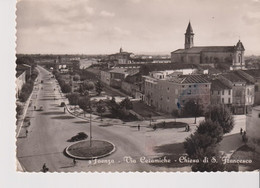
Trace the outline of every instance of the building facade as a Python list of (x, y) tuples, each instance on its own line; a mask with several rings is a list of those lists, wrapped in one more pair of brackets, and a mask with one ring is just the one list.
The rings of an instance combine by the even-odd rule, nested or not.
[(221, 65), (223, 66), (227, 66), (229, 69), (234, 70), (241, 69), (245, 69), (244, 53), (245, 49), (241, 41), (239, 40), (236, 45), (232, 46), (194, 46), (194, 35), (193, 30), (190, 23), (189, 22), (185, 35), (185, 40), (184, 49), (179, 49), (172, 52), (171, 53), (171, 62), (174, 63), (181, 63), (204, 64), (209, 64), (215, 67), (217, 67)]
[(168, 79), (160, 79), (154, 78), (150, 76), (144, 76), (145, 81), (144, 86), (145, 102), (146, 104), (155, 107), (159, 111), (167, 113), (171, 113), (174, 110), (179, 110), (181, 111), (184, 106), (188, 101), (193, 100), (198, 101), (204, 111), (210, 104), (210, 90), (211, 84), (207, 78), (203, 75), (180, 75), (175, 77), (171, 77)]

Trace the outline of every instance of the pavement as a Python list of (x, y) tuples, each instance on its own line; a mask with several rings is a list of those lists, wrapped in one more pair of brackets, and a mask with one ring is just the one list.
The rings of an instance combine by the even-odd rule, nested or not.
[[(177, 121), (187, 122), (190, 125), (191, 131), (185, 133), (184, 128), (168, 129), (157, 129), (155, 132), (149, 125), (151, 121), (139, 121), (123, 123), (121, 120), (106, 118), (101, 122), (98, 116), (92, 115), (92, 133), (93, 139), (106, 140), (113, 143), (116, 147), (116, 151), (111, 155), (96, 161), (90, 161), (78, 160), (76, 166), (73, 165), (72, 159), (65, 156), (63, 152), (65, 148), (71, 144), (68, 139), (80, 132), (84, 132), (89, 135), (90, 133), (89, 114), (84, 117), (82, 113), (74, 114), (74, 110), (68, 104), (67, 108), (69, 110), (64, 113), (64, 107), (60, 107), (61, 102), (69, 103), (62, 93), (56, 80), (51, 77), (51, 73), (41, 67), (37, 66), (39, 71), (37, 86), (33, 91), (31, 104), (28, 108), (26, 116), (30, 117), (31, 125), (27, 127), (28, 133), (27, 137), (17, 137), (17, 158), (25, 171), (32, 172), (40, 172), (43, 164), (45, 163), (51, 172), (98, 171), (98, 172), (105, 171), (175, 171), (190, 171), (190, 167), (171, 168), (164, 165), (160, 166), (156, 166), (145, 163), (141, 163), (139, 159), (143, 157), (150, 159), (158, 158), (166, 154), (164, 151), (155, 148), (167, 146), (171, 144), (180, 144), (192, 133), (196, 130), (196, 126), (204, 119), (203, 117), (197, 118), (197, 124), (194, 124), (194, 118), (189, 118), (177, 119)], [(225, 145), (231, 146), (222, 149), (228, 152), (239, 144), (233, 142), (229, 144), (229, 140), (224, 138), (222, 142)], [(164, 121), (175, 121), (171, 118), (166, 119), (156, 119), (157, 122)], [(242, 126), (243, 121), (243, 117), (237, 121), (239, 126)], [(237, 132), (241, 128), (235, 128), (231, 136)], [(178, 152), (173, 150), (174, 154), (182, 154), (182, 149)], [(42, 105), (43, 111), (34, 110), (34, 105), (38, 110)], [(139, 132), (137, 128), (138, 124), (142, 125)], [(130, 163), (126, 159), (126, 157), (133, 159)], [(40, 83), (41, 79), (45, 82)], [(105, 126), (109, 124), (112, 126)]]

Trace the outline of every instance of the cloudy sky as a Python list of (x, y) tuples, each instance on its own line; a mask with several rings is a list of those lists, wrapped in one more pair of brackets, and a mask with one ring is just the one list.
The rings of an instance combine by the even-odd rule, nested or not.
[(152, 53), (156, 52), (169, 54), (172, 51), (184, 47), (184, 34), (190, 19), (195, 35), (194, 42), (196, 46), (212, 46), (235, 45), (240, 38), (246, 49), (246, 55), (260, 55), (260, 0), (18, 0), (17, 7), (17, 53), (41, 53), (82, 54), (107, 54), (116, 52), (122, 46), (125, 51), (136, 53)]

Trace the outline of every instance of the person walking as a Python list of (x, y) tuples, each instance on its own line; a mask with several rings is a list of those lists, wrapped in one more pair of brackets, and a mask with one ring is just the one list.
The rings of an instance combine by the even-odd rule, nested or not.
[(138, 131), (140, 131), (140, 124), (138, 124)]
[(77, 161), (75, 160), (77, 159), (73, 158), (73, 165), (76, 166)]
[(243, 133), (243, 129), (241, 127), (240, 132), (241, 136)]
[(26, 128), (26, 138), (28, 134), (28, 130)]

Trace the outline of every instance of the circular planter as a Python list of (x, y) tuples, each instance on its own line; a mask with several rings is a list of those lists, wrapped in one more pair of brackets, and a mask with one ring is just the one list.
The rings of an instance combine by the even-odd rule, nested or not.
[(90, 141), (88, 140), (83, 140), (85, 141), (80, 141), (73, 144), (69, 146), (65, 149), (66, 154), (71, 157), (76, 159), (89, 160), (100, 158), (107, 156), (111, 154), (115, 151), (115, 145), (112, 143), (107, 141), (101, 140), (92, 140), (92, 144), (90, 148)]

